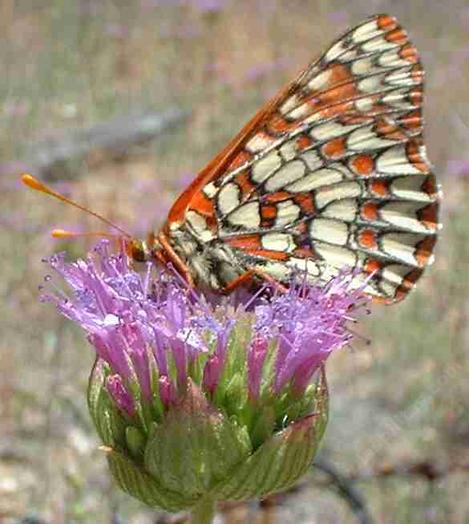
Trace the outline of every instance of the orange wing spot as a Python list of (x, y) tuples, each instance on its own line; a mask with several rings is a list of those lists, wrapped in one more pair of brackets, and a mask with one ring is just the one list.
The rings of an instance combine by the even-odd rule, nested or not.
[(394, 17), (387, 15), (382, 15), (377, 18), (377, 24), (379, 28), (380, 29), (384, 31), (390, 31), (396, 28), (397, 26), (397, 21)]
[(251, 255), (281, 261), (285, 261), (289, 259), (289, 254), (286, 253), (281, 251), (277, 251), (261, 249), (250, 249), (248, 250)]
[[(373, 122), (374, 118), (366, 115), (360, 112), (357, 114), (349, 115), (345, 116), (341, 116), (339, 120), (342, 125), (349, 125), (370, 123)], [(351, 108), (355, 111), (357, 108), (353, 106), (354, 102), (351, 102)], [(373, 97), (374, 101), (378, 101), (378, 97)], [(374, 111), (374, 106), (373, 108), (369, 111)]]
[(316, 107), (315, 111), (319, 111), (320, 117), (324, 119), (331, 118), (338, 116), (340, 116), (345, 113), (354, 110), (354, 101), (349, 101), (341, 103), (337, 103), (329, 107), (327, 103), (325, 104), (317, 103), (320, 104)]
[(420, 107), (422, 105), (423, 97), (423, 92), (421, 87), (415, 87), (415, 88), (409, 91), (409, 96), (408, 94), (409, 99), (413, 105)]
[(417, 50), (415, 46), (409, 43), (402, 47), (402, 48), (399, 52), (399, 56), (400, 58), (409, 62), (415, 64), (419, 62), (419, 55)]
[(250, 178), (250, 172), (246, 171), (236, 176), (235, 181), (240, 189), (242, 197), (244, 197), (251, 194), (256, 186), (252, 182)]
[(346, 152), (346, 137), (339, 137), (326, 143), (322, 148), (323, 154), (332, 159), (342, 158)]
[(394, 300), (398, 301), (403, 299), (413, 287), (416, 281), (418, 280), (422, 273), (422, 269), (414, 269), (408, 273), (405, 277), (401, 285), (396, 289)]
[(366, 220), (373, 221), (378, 220), (378, 205), (374, 202), (366, 202), (361, 208), (361, 214), (362, 218)]
[(397, 298), (399, 299), (394, 298), (390, 298), (383, 296), (373, 296), (371, 301), (375, 304), (384, 305), (391, 305), (405, 297)]
[(251, 160), (252, 156), (248, 151), (245, 150), (241, 150), (235, 157), (231, 162), (229, 165), (229, 169), (236, 169), (242, 166)]
[(200, 214), (206, 217), (215, 216), (215, 212), (213, 204), (213, 201), (209, 199), (206, 195), (201, 192), (196, 192), (192, 198), (190, 204), (190, 208), (196, 211)]
[(388, 113), (390, 108), (390, 106), (386, 104), (380, 103), (375, 103), (375, 104), (372, 109), (373, 113), (376, 115), (378, 115), (384, 113)]
[(406, 44), (408, 40), (406, 32), (401, 28), (397, 28), (392, 30), (385, 35), (385, 39), (390, 42), (395, 43), (401, 45)]
[(424, 182), (421, 187), (422, 191), (429, 195), (429, 196), (436, 197), (438, 193), (438, 188), (436, 182), (435, 176), (433, 174), (429, 174), (426, 178)]
[(310, 194), (298, 194), (293, 197), (293, 201), (298, 205), (299, 205), (304, 214), (310, 216), (314, 215), (315, 211), (315, 207), (313, 199)]
[(317, 96), (318, 104), (319, 106), (332, 104), (342, 102), (358, 94), (358, 92), (355, 83), (352, 82), (330, 89)]
[(416, 82), (422, 82), (424, 77), (424, 72), (422, 66), (418, 63), (412, 67), (411, 71), (411, 75), (412, 79)]
[(261, 249), (261, 237), (258, 235), (244, 235), (232, 238), (226, 240), (226, 242), (233, 247), (245, 250), (257, 250)]
[(372, 258), (368, 258), (365, 262), (364, 267), (364, 271), (367, 273), (371, 274), (379, 271), (383, 268), (382, 263), (377, 260)]
[(328, 69), (330, 72), (329, 81), (330, 87), (347, 81), (352, 79), (353, 77), (348, 67), (342, 64), (337, 64)]
[(300, 258), (315, 258), (316, 256), (312, 249), (304, 247), (299, 247), (301, 248), (296, 248), (293, 252), (293, 256)]
[(333, 118), (340, 115), (345, 111), (352, 109), (353, 104), (349, 102), (330, 106), (326, 103), (322, 103), (319, 99), (315, 99), (317, 105), (316, 106), (314, 112), (318, 114), (317, 121), (324, 119)]
[(310, 103), (313, 107), (316, 106), (321, 98), (326, 96), (333, 88), (353, 80), (353, 76), (347, 66), (343, 64), (336, 64), (328, 66), (327, 71), (328, 75), (327, 82), (319, 89), (310, 90), (306, 89), (308, 95), (302, 99)]
[(375, 127), (378, 135), (382, 137), (386, 137), (388, 139), (401, 140), (405, 140), (406, 136), (397, 126), (384, 119), (381, 119), (377, 122)]
[(371, 174), (374, 170), (374, 161), (372, 157), (368, 155), (361, 154), (353, 157), (350, 161), (350, 166), (356, 173), (360, 175), (367, 176)]
[(400, 125), (401, 125), (407, 129), (412, 130), (417, 130), (421, 129), (422, 125), (422, 120), (421, 111), (418, 109), (408, 114), (403, 118), (399, 120)]
[(429, 167), (420, 154), (419, 145), (420, 145), (416, 140), (412, 140), (407, 144), (406, 149), (406, 153), (409, 161), (418, 169), (422, 172), (427, 174), (429, 171)]
[(291, 193), (284, 191), (280, 191), (278, 192), (272, 193), (265, 195), (264, 196), (262, 200), (266, 203), (270, 203), (274, 204), (291, 198)]
[(298, 150), (302, 151), (306, 149), (312, 145), (314, 143), (311, 137), (307, 135), (302, 135), (297, 139), (296, 143)]
[(298, 124), (294, 120), (293, 122), (289, 122), (278, 114), (275, 114), (268, 123), (269, 129), (274, 135), (282, 134), (296, 128)]
[(385, 196), (389, 196), (389, 184), (386, 180), (380, 179), (374, 179), (376, 180), (372, 180), (369, 186), (371, 191), (375, 194), (383, 197)]
[(261, 215), (261, 216), (263, 220), (268, 221), (275, 219), (277, 215), (277, 207), (274, 205), (264, 205), (260, 207)]
[(436, 230), (438, 225), (438, 203), (431, 203), (418, 211), (417, 215), (419, 219), (427, 228), (432, 230)]
[(360, 231), (358, 236), (358, 240), (361, 246), (367, 249), (375, 249), (378, 247), (376, 235), (376, 231), (369, 229), (365, 229)]
[(417, 244), (415, 252), (415, 258), (421, 268), (427, 265), (432, 254), (436, 241), (436, 236), (429, 236)]

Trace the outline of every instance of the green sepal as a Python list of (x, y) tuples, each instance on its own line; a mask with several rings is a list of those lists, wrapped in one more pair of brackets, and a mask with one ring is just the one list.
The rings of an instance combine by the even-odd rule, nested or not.
[(316, 452), (318, 443), (314, 427), (316, 416), (312, 415), (292, 424), (284, 430), (277, 433), (267, 441), (252, 455), (212, 490), (211, 496), (217, 500), (243, 500), (261, 497), (274, 492), (286, 489), (296, 482), (308, 469)]
[(125, 431), (126, 440), (126, 444), (131, 456), (142, 461), (146, 442), (146, 437), (139, 429), (134, 426), (128, 426)]
[(324, 366), (320, 367), (318, 380), (313, 384), (310, 387), (314, 389), (314, 414), (316, 415), (315, 428), (317, 438), (319, 442), (324, 434), (327, 426), (329, 413), (329, 399), (327, 379)]
[(251, 444), (246, 432), (209, 405), (198, 387), (189, 381), (186, 394), (180, 403), (167, 412), (164, 423), (156, 427), (146, 447), (144, 461), (145, 467), (150, 474), (159, 480), (163, 488), (181, 493), (190, 498), (199, 498), (210, 492), (212, 488), (222, 480), (228, 477), (233, 468), (247, 459), (252, 451)]
[(256, 449), (266, 441), (273, 434), (275, 425), (275, 413), (272, 406), (263, 406), (260, 410), (254, 412), (252, 425), (250, 432), (253, 448)]
[(87, 395), (88, 409), (99, 436), (104, 444), (111, 447), (120, 446), (124, 445), (126, 440), (125, 436), (125, 432), (128, 422), (111, 400), (104, 386), (105, 376), (105, 363), (99, 359), (96, 359), (89, 380)]
[(165, 489), (140, 466), (135, 463), (123, 454), (113, 449), (107, 450), (107, 457), (110, 470), (115, 481), (122, 490), (144, 503), (153, 508), (160, 508), (169, 512), (176, 512), (191, 507), (196, 503), (196, 499), (184, 496)]
[(248, 398), (245, 383), (247, 379), (239, 373), (233, 376), (226, 386), (224, 399), (222, 404), (224, 411), (233, 415), (242, 415)]
[(211, 496), (217, 500), (243, 500), (262, 497), (268, 494), (286, 489), (295, 483), (309, 468), (315, 455), (325, 430), (328, 418), (328, 397), (327, 384), (324, 371), (322, 368), (319, 378), (315, 385), (314, 404), (312, 413), (292, 423), (285, 429), (276, 433), (256, 450), (246, 461), (232, 471), (230, 475), (212, 490)]

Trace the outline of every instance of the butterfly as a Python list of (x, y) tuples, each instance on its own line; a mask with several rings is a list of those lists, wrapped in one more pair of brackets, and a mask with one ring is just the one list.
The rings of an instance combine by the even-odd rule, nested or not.
[(318, 59), (306, 67), (297, 78), (260, 109), (238, 134), (200, 173), (174, 203), (161, 230), (150, 234), (146, 240), (130, 239), (126, 243), (129, 256), (138, 261), (152, 260), (165, 265), (172, 264), (192, 286), (217, 292), (228, 293), (240, 286), (262, 280), (286, 283), (294, 269), (304, 271), (312, 282), (325, 282), (345, 268), (352, 268), (365, 283), (365, 291), (379, 301), (393, 303), (404, 298), (432, 260), (438, 229), (439, 190), (426, 155), (422, 137), (422, 106), (424, 74), (418, 52), (394, 17), (379, 15), (370, 18), (345, 33)]

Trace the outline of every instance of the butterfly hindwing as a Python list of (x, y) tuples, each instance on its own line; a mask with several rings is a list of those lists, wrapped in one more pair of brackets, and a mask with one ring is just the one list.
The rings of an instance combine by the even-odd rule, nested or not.
[(313, 279), (325, 279), (345, 267), (360, 268), (364, 275), (374, 274), (366, 290), (390, 303), (405, 296), (431, 259), (437, 231), (438, 190), (422, 142), (422, 96), (423, 72), (417, 51), (394, 18), (382, 15), (367, 20), (338, 39), (321, 58), (305, 69), (297, 79), (256, 115), (226, 150), (220, 153), (182, 197), (183, 219), (202, 240), (231, 246), (236, 260), (245, 267), (257, 267), (281, 281), (294, 266), (306, 269)]

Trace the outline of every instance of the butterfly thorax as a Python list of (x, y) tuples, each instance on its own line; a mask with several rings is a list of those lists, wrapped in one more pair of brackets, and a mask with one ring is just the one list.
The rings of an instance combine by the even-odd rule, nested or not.
[[(231, 282), (235, 280), (246, 271), (245, 267), (239, 263), (232, 248), (216, 239), (209, 241), (198, 238), (185, 223), (172, 225), (166, 237), (171, 247), (184, 266), (188, 276), (199, 288), (214, 291), (223, 291)], [(165, 255), (172, 259), (171, 254), (166, 252)]]
[(137, 262), (152, 261), (164, 267), (171, 265), (176, 270), (191, 284), (195, 284), (198, 288), (213, 291), (222, 291), (233, 281), (246, 271), (245, 267), (236, 260), (233, 250), (228, 246), (214, 240), (210, 242), (203, 241), (194, 234), (187, 225), (183, 224), (172, 224), (171, 228), (166, 227), (159, 235), (150, 234), (146, 240), (138, 239), (133, 239), (126, 244), (126, 252), (131, 259)]

